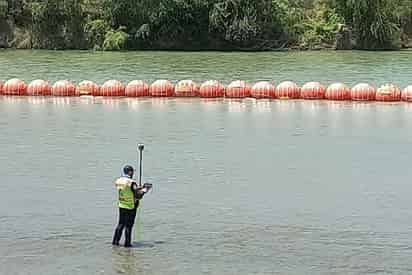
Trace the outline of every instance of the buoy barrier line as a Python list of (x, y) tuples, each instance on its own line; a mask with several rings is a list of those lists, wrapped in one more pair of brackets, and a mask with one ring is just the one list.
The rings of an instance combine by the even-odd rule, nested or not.
[(351, 88), (343, 83), (333, 83), (327, 87), (319, 82), (307, 82), (302, 87), (291, 81), (284, 81), (277, 85), (269, 81), (260, 81), (252, 85), (242, 80), (235, 80), (226, 86), (217, 80), (207, 80), (200, 85), (192, 80), (182, 80), (174, 84), (168, 80), (157, 80), (151, 84), (141, 80), (134, 80), (125, 85), (119, 80), (108, 80), (100, 86), (93, 81), (85, 80), (80, 82), (77, 86), (68, 80), (60, 80), (51, 85), (46, 80), (38, 79), (34, 80), (28, 84), (16, 77), (5, 82), (0, 80), (0, 95), (15, 96), (51, 96), (60, 97), (83, 96), (122, 97), (176, 97), (227, 98), (241, 99), (245, 98), (289, 100), (294, 99), (319, 100), (352, 101), (412, 102), (412, 85), (408, 86), (403, 90), (393, 84), (384, 84), (377, 88), (367, 83), (359, 83)]
[(166, 80), (157, 80), (152, 84), (151, 84), (149, 89), (150, 93), (151, 96), (156, 97), (170, 97), (174, 96), (174, 91), (175, 87), (170, 81)]
[(100, 86), (95, 83), (92, 81), (85, 80), (85, 81), (80, 82), (76, 88), (76, 96), (99, 96), (100, 94)]
[(301, 98), (310, 100), (325, 99), (326, 89), (321, 83), (317, 82), (307, 82), (309, 83), (304, 84), (301, 89)]
[(301, 97), (301, 87), (299, 87), (296, 83), (289, 81), (284, 81), (277, 85), (275, 91), (275, 98), (284, 99), (297, 99)]
[(267, 81), (261, 81), (259, 82), (258, 82), (252, 86), (250, 94), (251, 96), (257, 99), (268, 98), (275, 98), (276, 96), (276, 86)]
[(227, 87), (225, 91), (225, 97), (232, 98), (242, 98), (251, 97), (251, 87), (248, 85), (247, 85), (245, 81), (237, 80), (232, 82), (227, 86)]
[(225, 93), (225, 86), (220, 83), (219, 81), (215, 80), (209, 80), (205, 82), (200, 86), (199, 95), (200, 97), (205, 98), (215, 98), (224, 97)]
[(149, 85), (145, 82), (141, 80), (135, 80), (128, 83), (125, 89), (125, 96), (128, 97), (146, 97), (150, 96), (150, 90)]
[(27, 93), (27, 85), (21, 80), (14, 78), (5, 82), (2, 88), (2, 94), (7, 95), (26, 95)]
[(346, 84), (340, 83), (333, 83), (326, 89), (325, 98), (329, 100), (333, 100), (342, 101), (350, 100), (350, 88), (345, 85)]
[(195, 97), (199, 96), (199, 88), (198, 84), (191, 80), (182, 80), (178, 82), (174, 88), (174, 96), (179, 97)]
[(350, 99), (354, 101), (375, 101), (376, 99), (376, 88), (366, 83), (359, 83), (353, 87), (352, 86)]
[(71, 82), (67, 80), (59, 80), (61, 81), (57, 81), (51, 88), (51, 95), (54, 96), (65, 96), (63, 97), (71, 96), (75, 96), (76, 94), (76, 86)]
[(402, 101), (408, 102), (412, 102), (412, 85), (407, 87), (402, 91)]
[(402, 93), (400, 89), (396, 86), (392, 84), (386, 84), (388, 85), (383, 85), (379, 88), (377, 89), (376, 94), (376, 101), (392, 102), (401, 100)]
[(27, 90), (27, 95), (33, 96), (44, 95), (46, 96), (51, 95), (51, 87), (47, 81), (39, 79), (33, 81), (28, 85)]

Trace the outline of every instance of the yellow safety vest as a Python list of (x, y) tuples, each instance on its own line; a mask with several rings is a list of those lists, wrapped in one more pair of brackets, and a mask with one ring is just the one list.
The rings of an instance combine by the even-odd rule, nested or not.
[(133, 180), (125, 177), (119, 177), (115, 182), (115, 184), (118, 190), (119, 196), (119, 200), (118, 204), (119, 208), (130, 209), (134, 209), (135, 207), (135, 200), (134, 193), (131, 187)]

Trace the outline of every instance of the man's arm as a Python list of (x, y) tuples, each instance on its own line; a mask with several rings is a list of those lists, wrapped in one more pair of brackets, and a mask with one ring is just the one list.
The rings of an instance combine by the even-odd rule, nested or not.
[(148, 192), (148, 188), (143, 186), (144, 187), (140, 187), (134, 182), (133, 182), (131, 187), (135, 194), (135, 199), (138, 200), (142, 199), (145, 193), (146, 194)]

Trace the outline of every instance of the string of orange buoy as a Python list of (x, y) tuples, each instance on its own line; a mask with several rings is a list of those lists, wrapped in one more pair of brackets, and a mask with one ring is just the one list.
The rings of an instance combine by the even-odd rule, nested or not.
[(67, 80), (60, 80), (51, 85), (45, 80), (37, 79), (27, 84), (19, 79), (14, 78), (4, 82), (0, 81), (0, 94), (7, 95), (22, 96), (26, 95), (33, 96), (96, 96), (119, 97), (193, 97), (216, 98), (224, 97), (231, 98), (242, 98), (251, 97), (259, 99), (263, 98), (272, 99), (283, 99), (330, 100), (377, 101), (391, 102), (400, 101), (412, 102), (412, 85), (407, 87), (403, 91), (397, 86), (393, 84), (386, 84), (376, 88), (366, 83), (360, 83), (351, 88), (342, 83), (333, 83), (327, 87), (319, 82), (308, 82), (301, 87), (290, 81), (281, 82), (276, 86), (268, 81), (260, 81), (252, 86), (241, 80), (232, 81), (227, 87), (217, 80), (209, 80), (199, 85), (191, 80), (181, 80), (175, 85), (167, 80), (157, 80), (150, 85), (143, 80), (134, 80), (126, 85), (117, 80), (108, 80), (100, 86), (92, 81), (85, 80), (76, 85)]

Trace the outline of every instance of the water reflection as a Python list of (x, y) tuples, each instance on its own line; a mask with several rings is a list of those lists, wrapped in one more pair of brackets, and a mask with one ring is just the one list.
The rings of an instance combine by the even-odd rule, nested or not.
[(224, 99), (220, 98), (200, 98), (200, 104), (203, 110), (204, 110), (207, 112), (217, 112), (219, 108), (221, 108), (223, 105)]
[(267, 100), (263, 99), (261, 100), (255, 100), (252, 102), (253, 108), (251, 109), (255, 112), (260, 113), (264, 113), (271, 112), (274, 105), (273, 104), (270, 100)]
[(72, 104), (76, 99), (77, 98), (67, 97), (50, 97), (50, 99), (53, 105), (62, 106), (67, 106)]
[(375, 107), (376, 105), (372, 102), (368, 102), (356, 101), (351, 103), (352, 109), (352, 110), (357, 111), (369, 111), (376, 108)]
[(145, 269), (145, 265), (144, 250), (136, 249), (125, 249), (121, 247), (114, 247), (112, 250), (112, 260), (113, 268), (116, 274), (126, 274), (124, 275), (132, 274), (130, 275), (138, 274), (142, 274)]
[(312, 116), (316, 116), (319, 115), (319, 111), (325, 106), (325, 102), (324, 101), (312, 100), (309, 100), (305, 101), (300, 101), (302, 110), (305, 114)]
[(150, 103), (150, 98), (144, 97), (140, 98), (140, 97), (136, 98), (127, 98), (123, 99), (128, 108), (135, 110), (137, 110), (143, 106), (144, 105)]
[(32, 105), (44, 105), (48, 102), (46, 101), (50, 98), (39, 96), (29, 96), (28, 98), (27, 96), (27, 101)]
[(403, 105), (404, 110), (407, 112), (412, 112), (412, 103), (410, 102), (405, 102)]
[(20, 96), (12, 96), (6, 95), (2, 95), (1, 94), (0, 99), (3, 100), (8, 103), (17, 103), (23, 101), (21, 100), (25, 100), (26, 97)]
[(326, 108), (327, 106), (328, 111), (333, 112), (339, 112), (347, 108), (347, 102), (343, 101), (324, 101), (325, 103)]
[(241, 113), (245, 111), (246, 109), (246, 102), (242, 99), (226, 99), (225, 101), (227, 104), (227, 108), (229, 113)]
[(155, 108), (156, 109), (165, 109), (168, 105), (168, 104), (172, 103), (174, 99), (172, 98), (158, 97), (154, 97), (150, 99), (151, 106)]
[(91, 96), (71, 97), (30, 96), (7, 96), (3, 95), (0, 98), (4, 102), (17, 105), (22, 102), (26, 101), (32, 105), (44, 105), (50, 102), (54, 105), (60, 106), (75, 105), (92, 105), (99, 104), (107, 106), (110, 109), (117, 109), (121, 106), (125, 106), (132, 109), (137, 109), (142, 106), (149, 104), (156, 108), (163, 109), (167, 106), (172, 106), (179, 105), (179, 108), (185, 109), (195, 107), (198, 103), (206, 109), (214, 109), (218, 106), (227, 105), (228, 112), (241, 112), (249, 109), (258, 112), (270, 112), (274, 108), (281, 112), (289, 112), (298, 108), (309, 114), (315, 114), (325, 108), (331, 112), (340, 112), (345, 110), (360, 111), (367, 111), (374, 110), (381, 113), (391, 112), (395, 109), (401, 109), (411, 113), (412, 109), (412, 103), (404, 102), (386, 102), (340, 101), (312, 100), (287, 100), (257, 99), (249, 98), (245, 99), (223, 98), (174, 98), (152, 97), (122, 98), (124, 97), (95, 97)]
[(282, 113), (283, 112), (288, 112), (296, 110), (301, 104), (300, 101), (296, 100), (274, 100), (273, 103), (276, 109)]

